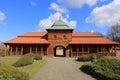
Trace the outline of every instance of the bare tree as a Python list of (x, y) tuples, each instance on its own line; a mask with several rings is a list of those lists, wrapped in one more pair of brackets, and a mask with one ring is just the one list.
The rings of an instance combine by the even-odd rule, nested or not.
[(113, 26), (110, 28), (109, 29), (107, 33), (107, 38), (108, 38), (114, 41), (119, 42), (120, 42), (120, 26), (117, 22), (117, 24)]

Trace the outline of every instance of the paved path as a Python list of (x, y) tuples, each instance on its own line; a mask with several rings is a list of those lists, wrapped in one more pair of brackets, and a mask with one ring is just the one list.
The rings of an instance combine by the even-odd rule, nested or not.
[(41, 71), (37, 71), (39, 72), (30, 80), (95, 80), (95, 79), (88, 75), (84, 73), (79, 70), (80, 66), (81, 65), (76, 64), (73, 60), (73, 58), (56, 57), (46, 57), (47, 61), (48, 61), (46, 65), (39, 70)]

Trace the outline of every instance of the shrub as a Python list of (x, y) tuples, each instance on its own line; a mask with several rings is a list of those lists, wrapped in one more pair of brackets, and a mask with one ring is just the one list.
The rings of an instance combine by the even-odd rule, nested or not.
[(33, 63), (34, 61), (34, 59), (32, 57), (28, 56), (25, 56), (21, 57), (18, 61), (13, 64), (13, 66), (17, 67), (29, 65)]
[(91, 62), (95, 62), (101, 58), (105, 57), (104, 56), (104, 55), (98, 53), (94, 53), (92, 54), (91, 55)]
[(28, 56), (34, 58), (36, 60), (41, 60), (42, 58), (42, 56), (38, 54), (30, 53), (28, 53), (23, 56)]
[(91, 55), (89, 54), (81, 56), (80, 55), (77, 59), (77, 61), (91, 61)]
[(110, 71), (116, 74), (119, 74), (120, 76), (120, 60), (118, 59), (110, 59), (106, 58), (102, 58), (100, 59), (96, 62), (94, 64), (101, 66), (104, 71)]
[(34, 56), (34, 54), (32, 53), (28, 53), (24, 55), (23, 56), (35, 57)]
[(17, 69), (11, 66), (7, 66), (2, 64), (0, 64), (0, 80), (29, 80), (29, 76), (28, 73), (21, 71), (20, 71)]
[(84, 65), (80, 68), (80, 69), (86, 73), (91, 74), (91, 75), (99, 80), (120, 80), (120, 60), (114, 59), (110, 59), (103, 57), (105, 58), (101, 58), (95, 62), (90, 64)]
[(38, 54), (34, 54), (34, 59), (37, 60), (41, 60), (42, 58), (42, 56)]
[(17, 67), (29, 65), (33, 63), (35, 59), (36, 60), (41, 60), (42, 58), (42, 56), (38, 54), (28, 53), (24, 55), (18, 60), (18, 61), (13, 64), (13, 66)]

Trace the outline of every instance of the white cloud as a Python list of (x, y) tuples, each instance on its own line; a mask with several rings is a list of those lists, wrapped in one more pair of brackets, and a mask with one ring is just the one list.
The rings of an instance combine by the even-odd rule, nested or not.
[(98, 0), (58, 0), (58, 3), (60, 3), (64, 6), (72, 8), (81, 8), (84, 4), (88, 4), (86, 5), (92, 6), (96, 4)]
[(87, 19), (86, 17), (86, 22), (95, 22), (96, 25), (101, 26), (107, 26), (105, 25), (110, 26), (111, 26), (115, 24), (116, 24), (116, 21), (117, 23), (120, 18), (120, 0), (113, 0), (112, 2), (106, 5), (100, 7), (96, 7), (92, 12), (91, 14)]
[(4, 13), (0, 11), (0, 22), (2, 22), (5, 18), (5, 14)]
[(51, 9), (61, 13), (65, 13), (66, 12), (66, 8), (63, 7), (58, 5), (57, 4), (53, 2), (52, 4), (51, 2), (50, 9)]
[(5, 15), (1, 10), (0, 12), (0, 23), (2, 24), (6, 24), (4, 21), (6, 16)]
[(57, 4), (53, 2), (53, 4), (52, 2), (49, 9), (55, 10), (57, 12), (63, 13), (68, 12), (67, 8), (80, 8), (84, 5), (86, 4), (90, 6), (96, 5), (95, 4), (99, 1), (97, 0), (57, 0)]
[(38, 4), (34, 3), (36, 2), (30, 1), (30, 3), (32, 6), (36, 6)]
[(66, 14), (66, 18), (69, 19), (70, 18), (69, 14)]
[(54, 13), (56, 14), (52, 14), (46, 19), (41, 20), (38, 25), (38, 31), (45, 31), (46, 29), (51, 27), (55, 21), (59, 20), (60, 15), (61, 17), (61, 19), (68, 24), (71, 28), (75, 28), (76, 26), (76, 21), (72, 20), (70, 22), (67, 18), (63, 18), (62, 14), (58, 12)]
[(73, 21), (69, 21), (69, 23), (67, 20), (68, 25), (72, 28), (74, 29), (76, 26), (77, 22), (72, 20)]

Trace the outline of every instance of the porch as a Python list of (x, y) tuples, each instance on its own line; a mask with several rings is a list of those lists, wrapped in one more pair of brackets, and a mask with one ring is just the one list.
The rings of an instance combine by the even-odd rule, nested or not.
[(109, 55), (114, 56), (116, 55), (116, 50), (113, 48), (116, 46), (112, 45), (70, 45), (70, 55), (71, 57), (75, 57), (87, 54), (99, 53), (100, 54), (107, 56)]
[[(15, 45), (10, 44), (8, 50), (9, 48), (9, 52), (6, 52), (6, 49), (5, 52), (5, 56), (16, 56), (23, 55), (27, 53), (34, 53), (42, 55), (45, 55), (43, 56), (47, 55), (47, 49), (48, 45), (43, 45), (33, 44), (35, 45), (29, 44), (25, 44), (19, 45), (21, 44), (17, 45), (19, 44), (13, 44)], [(6, 44), (5, 46), (7, 46)]]

